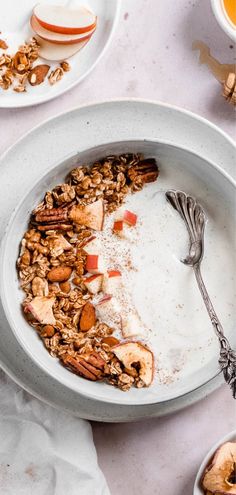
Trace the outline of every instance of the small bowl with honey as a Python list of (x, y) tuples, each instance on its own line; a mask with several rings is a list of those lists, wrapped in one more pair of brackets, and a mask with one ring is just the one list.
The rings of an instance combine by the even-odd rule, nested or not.
[(236, 0), (211, 0), (212, 8), (215, 16), (218, 22), (221, 27), (232, 40), (236, 42)]

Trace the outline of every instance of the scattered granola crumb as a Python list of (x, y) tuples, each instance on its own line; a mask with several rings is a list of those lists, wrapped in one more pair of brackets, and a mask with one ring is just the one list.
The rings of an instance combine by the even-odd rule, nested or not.
[(62, 79), (64, 72), (62, 68), (60, 67), (58, 67), (54, 70), (52, 70), (48, 77), (49, 82), (52, 86), (53, 85)]
[(16, 86), (12, 89), (16, 92), (19, 93), (26, 92), (26, 87), (22, 85), (17, 85), (19, 86)]
[(28, 75), (33, 66), (34, 61), (38, 59), (38, 50), (39, 46), (35, 38), (32, 38), (31, 40), (23, 45), (19, 46), (18, 50), (14, 55), (10, 55), (5, 52), (0, 58), (0, 65), (1, 69), (5, 71), (1, 74), (0, 79), (0, 87), (4, 90), (8, 90), (13, 84), (16, 78), (20, 84), (14, 87), (13, 85), (13, 90), (17, 92), (25, 92), (27, 89), (23, 89), (27, 80)]
[[(39, 59), (39, 49), (40, 45), (34, 37), (24, 44), (19, 46), (15, 54), (11, 55), (7, 53), (0, 54), (0, 68), (1, 72), (0, 79), (0, 89), (8, 90), (11, 86), (14, 92), (23, 93), (27, 91), (27, 85), (36, 86), (44, 82), (47, 74), (51, 66), (45, 64), (33, 65)], [(53, 85), (62, 79), (64, 73), (71, 70), (70, 64), (65, 60), (61, 62), (60, 66), (51, 71), (48, 77), (49, 85)], [(0, 39), (0, 49), (8, 49), (8, 46), (4, 40)], [(14, 86), (14, 80), (17, 79), (18, 84)]]
[(0, 49), (4, 50), (8, 48), (8, 46), (6, 42), (4, 40), (0, 39)]
[(70, 64), (66, 61), (62, 61), (60, 64), (60, 65), (64, 72), (67, 72), (71, 70), (71, 68)]

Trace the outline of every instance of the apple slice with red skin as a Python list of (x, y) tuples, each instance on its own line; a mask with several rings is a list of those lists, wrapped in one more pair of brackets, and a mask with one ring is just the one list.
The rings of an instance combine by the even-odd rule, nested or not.
[(108, 270), (106, 274), (104, 275), (102, 287), (104, 292), (108, 294), (114, 294), (122, 285), (122, 279), (121, 272), (117, 270)]
[(43, 324), (55, 325), (56, 323), (52, 308), (55, 301), (54, 297), (49, 298), (44, 296), (36, 296), (28, 303), (24, 306), (24, 312), (27, 313), (31, 313), (35, 319), (39, 322)]
[(135, 226), (137, 222), (137, 215), (134, 213), (128, 210), (125, 210), (123, 216), (123, 221), (130, 226)]
[(103, 200), (101, 199), (89, 204), (84, 206), (78, 205), (74, 205), (71, 209), (69, 214), (69, 218), (76, 224), (83, 225), (94, 230), (101, 231), (103, 227), (104, 219), (104, 207)]
[(99, 316), (102, 320), (106, 320), (106, 317), (111, 314), (112, 310), (113, 310), (112, 301), (112, 295), (106, 294), (98, 301), (98, 302), (96, 306), (97, 311)]
[(230, 481), (232, 474), (235, 481), (236, 457), (236, 442), (226, 442), (218, 448), (213, 457), (210, 463), (205, 470), (202, 477), (202, 486), (206, 491), (210, 491), (214, 495), (214, 494), (221, 495), (236, 495), (236, 483)]
[(146, 387), (150, 386), (152, 382), (154, 374), (154, 357), (152, 352), (142, 344), (138, 342), (126, 342), (118, 345), (112, 348), (112, 351), (116, 356), (128, 370), (132, 371), (133, 365), (139, 363), (140, 368), (139, 371), (139, 377), (143, 382)]
[(120, 323), (120, 313), (121, 309), (119, 304), (117, 300), (109, 294), (105, 294), (98, 302), (96, 306), (96, 308), (99, 319), (110, 326), (114, 326), (114, 320), (117, 320), (118, 323)]
[(89, 31), (85, 33), (75, 35), (69, 34), (54, 33), (54, 32), (48, 30), (41, 26), (37, 19), (34, 15), (32, 15), (30, 20), (30, 24), (33, 31), (41, 38), (52, 43), (64, 45), (76, 44), (83, 41), (90, 39), (96, 28), (96, 27)]
[(137, 215), (129, 210), (125, 210), (125, 211), (121, 213), (122, 212), (119, 213), (117, 218), (114, 222), (113, 228), (113, 232), (118, 235), (122, 237), (124, 237), (125, 232), (125, 227), (128, 228), (127, 225), (130, 227), (134, 227), (136, 225), (137, 221)]
[(85, 7), (80, 6), (75, 9), (71, 9), (67, 7), (63, 6), (37, 4), (33, 9), (33, 13), (37, 19), (40, 24), (47, 30), (52, 31), (56, 33), (69, 34), (79, 34), (87, 32), (96, 27), (96, 15)]
[(95, 236), (93, 236), (86, 240), (82, 246), (83, 251), (87, 254), (91, 254), (98, 255), (101, 253), (101, 243), (99, 239)]
[(112, 297), (112, 295), (106, 294), (98, 301), (97, 306), (99, 306), (105, 304), (106, 304), (111, 301)]
[(126, 315), (122, 315), (121, 320), (121, 322), (122, 334), (124, 338), (130, 338), (139, 336), (140, 337), (144, 337), (146, 333), (145, 329), (139, 316), (135, 309)]
[(96, 295), (101, 290), (103, 275), (101, 274), (94, 274), (94, 275), (84, 278), (84, 285), (86, 286), (90, 293), (91, 293), (94, 295)]
[(118, 270), (108, 270), (108, 273), (107, 271), (109, 278), (117, 277), (120, 277), (121, 276), (121, 272)]
[(116, 220), (114, 223), (113, 228), (113, 232), (117, 235), (121, 237), (124, 236), (124, 222), (121, 220)]
[(86, 263), (86, 267), (85, 267), (88, 272), (92, 274), (101, 274), (105, 272), (106, 270), (104, 260), (102, 256), (100, 255), (89, 255), (91, 254), (87, 255)]
[(74, 44), (64, 45), (60, 45), (46, 41), (39, 37), (40, 36), (34, 35), (39, 45), (39, 53), (40, 57), (46, 60), (53, 61), (62, 61), (71, 57), (81, 50), (85, 47), (89, 40), (90, 39)]

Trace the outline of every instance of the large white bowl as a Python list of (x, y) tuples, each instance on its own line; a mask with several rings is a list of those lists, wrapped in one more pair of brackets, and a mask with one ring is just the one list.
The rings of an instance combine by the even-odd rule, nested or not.
[[(19, 245), (29, 220), (29, 213), (41, 200), (45, 192), (57, 184), (62, 183), (69, 172), (77, 163), (91, 163), (107, 155), (125, 152), (141, 152), (147, 157), (155, 157), (160, 165), (160, 177), (154, 186), (156, 192), (162, 192), (174, 188), (186, 191), (198, 198), (204, 206), (209, 219), (205, 237), (205, 249), (206, 253), (203, 265), (208, 286), (223, 321), (226, 331), (236, 348), (236, 339), (233, 323), (233, 316), (236, 306), (234, 299), (234, 268), (236, 246), (233, 237), (235, 218), (235, 184), (217, 168), (208, 162), (184, 149), (153, 141), (132, 140), (101, 145), (65, 159), (60, 164), (52, 166), (49, 171), (37, 182), (19, 204), (10, 221), (3, 244), (0, 267), (1, 277), (1, 296), (6, 315), (12, 329), (19, 343), (34, 362), (60, 383), (80, 394), (100, 401), (131, 405), (139, 405), (159, 403), (178, 398), (202, 386), (219, 374), (218, 355), (218, 341), (214, 337), (210, 321), (203, 306), (193, 274), (192, 269), (188, 269), (183, 265), (179, 265), (179, 278), (170, 280), (170, 286), (161, 285), (161, 273), (157, 271), (157, 278), (160, 282), (156, 288), (156, 299), (160, 301), (158, 320), (153, 323), (158, 326), (157, 338), (161, 347), (161, 339), (165, 339), (167, 331), (170, 331), (169, 349), (178, 354), (185, 345), (187, 350), (184, 355), (188, 354), (186, 365), (187, 370), (179, 373), (173, 383), (161, 384), (158, 380), (149, 388), (138, 389), (133, 388), (126, 394), (110, 385), (87, 381), (70, 372), (55, 359), (50, 356), (35, 331), (29, 326), (21, 311), (22, 292), (19, 288), (15, 265), (19, 250)], [(160, 244), (159, 263), (166, 264), (166, 270), (170, 267), (169, 255), (161, 256), (166, 248), (162, 238), (162, 232), (169, 229), (168, 235), (169, 241), (173, 243), (172, 254), (177, 256), (175, 249), (178, 219), (173, 219), (168, 205), (164, 206), (164, 214), (158, 213), (159, 203), (158, 194), (152, 206), (158, 208), (156, 213), (159, 217), (159, 231), (158, 240)], [(171, 307), (172, 288), (175, 284), (179, 296)], [(185, 311), (173, 311), (180, 303), (185, 304)], [(224, 274), (219, 265), (220, 256), (224, 267)], [(224, 298), (220, 292), (223, 283), (224, 287)], [(168, 325), (163, 328), (168, 314)], [(179, 348), (176, 335), (179, 331)], [(154, 279), (150, 283), (154, 286)]]
[(216, 443), (214, 445), (207, 454), (202, 462), (202, 463), (200, 467), (194, 484), (193, 495), (203, 495), (203, 490), (202, 490), (200, 485), (203, 474), (206, 468), (209, 464), (214, 454), (218, 448), (226, 442), (236, 442), (236, 430), (234, 430), (222, 438)]
[[(217, 363), (218, 345), (207, 320), (209, 336), (214, 342), (210, 360), (194, 378), (175, 386), (159, 389), (133, 390), (126, 394), (102, 384), (92, 384), (76, 376), (59, 366), (56, 360), (50, 357), (30, 326), (25, 323), (20, 310), (20, 302), (22, 295), (19, 290), (15, 265), (19, 243), (32, 207), (38, 202), (47, 188), (59, 182), (79, 157), (81, 161), (90, 161), (107, 153), (136, 150), (158, 157), (161, 168), (161, 178), (158, 186), (163, 188), (176, 187), (184, 189), (198, 197), (204, 204), (213, 226), (219, 234), (218, 214), (214, 220), (214, 209), (219, 214), (221, 204), (226, 223), (227, 241), (231, 253), (231, 236), (233, 221), (233, 206), (235, 186), (231, 178), (213, 162), (224, 163), (230, 169), (234, 167), (235, 148), (230, 140), (212, 125), (186, 112), (163, 105), (146, 102), (125, 100), (80, 108), (50, 120), (37, 128), (13, 147), (3, 158), (1, 164), (2, 175), (1, 220), (1, 234), (5, 230), (7, 215), (15, 208), (15, 212), (7, 228), (1, 252), (1, 295), (4, 311), (0, 311), (1, 331), (0, 362), (3, 368), (19, 383), (36, 396), (83, 417), (111, 421), (132, 420), (148, 416), (155, 416), (179, 409), (204, 396), (223, 382)], [(224, 311), (224, 301), (217, 293), (217, 307), (223, 320), (227, 319), (226, 332), (234, 346), (231, 323)], [(229, 267), (226, 262), (224, 273), (226, 284)], [(65, 160), (69, 150), (73, 153)], [(215, 201), (217, 191), (220, 199)], [(117, 135), (122, 141), (117, 142)]]

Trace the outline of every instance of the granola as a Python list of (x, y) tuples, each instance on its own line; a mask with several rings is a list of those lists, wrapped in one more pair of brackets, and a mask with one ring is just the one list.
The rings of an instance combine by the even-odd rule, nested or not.
[[(30, 324), (38, 333), (49, 353), (60, 360), (61, 364), (76, 374), (93, 381), (102, 380), (125, 391), (133, 385), (140, 388), (146, 385), (143, 375), (142, 363), (145, 359), (145, 353), (152, 353), (139, 342), (142, 355), (140, 362), (128, 363), (126, 354), (124, 362), (116, 356), (115, 348), (125, 345), (114, 335), (114, 329), (100, 318), (93, 302), (93, 292), (88, 289), (88, 278), (84, 279), (88, 269), (88, 256), (84, 247), (94, 236), (94, 230), (101, 230), (104, 222), (98, 223), (94, 213), (95, 209), (102, 215), (115, 211), (123, 202), (128, 193), (133, 193), (142, 189), (145, 183), (156, 180), (158, 173), (158, 168), (154, 159), (144, 159), (140, 154), (125, 154), (118, 156), (108, 156), (96, 162), (90, 167), (83, 165), (73, 168), (65, 183), (58, 185), (46, 193), (42, 202), (33, 210), (28, 228), (22, 240), (17, 266), (20, 285), (26, 296), (22, 304), (25, 316)], [(89, 221), (86, 225), (85, 212), (89, 212)], [(93, 275), (92, 279), (98, 277)]]
[[(0, 88), (7, 90), (12, 87), (13, 91), (20, 93), (26, 92), (28, 83), (32, 86), (37, 86), (43, 83), (50, 68), (50, 65), (42, 64), (35, 65), (35, 63), (39, 58), (39, 52), (40, 46), (34, 36), (31, 40), (20, 46), (18, 48), (17, 52), (13, 55), (4, 52), (0, 57)], [(64, 61), (60, 65), (50, 72), (48, 78), (50, 85), (53, 85), (63, 77), (64, 73), (70, 71), (70, 66), (68, 62)], [(9, 48), (3, 40), (0, 40), (0, 48), (5, 49)]]

